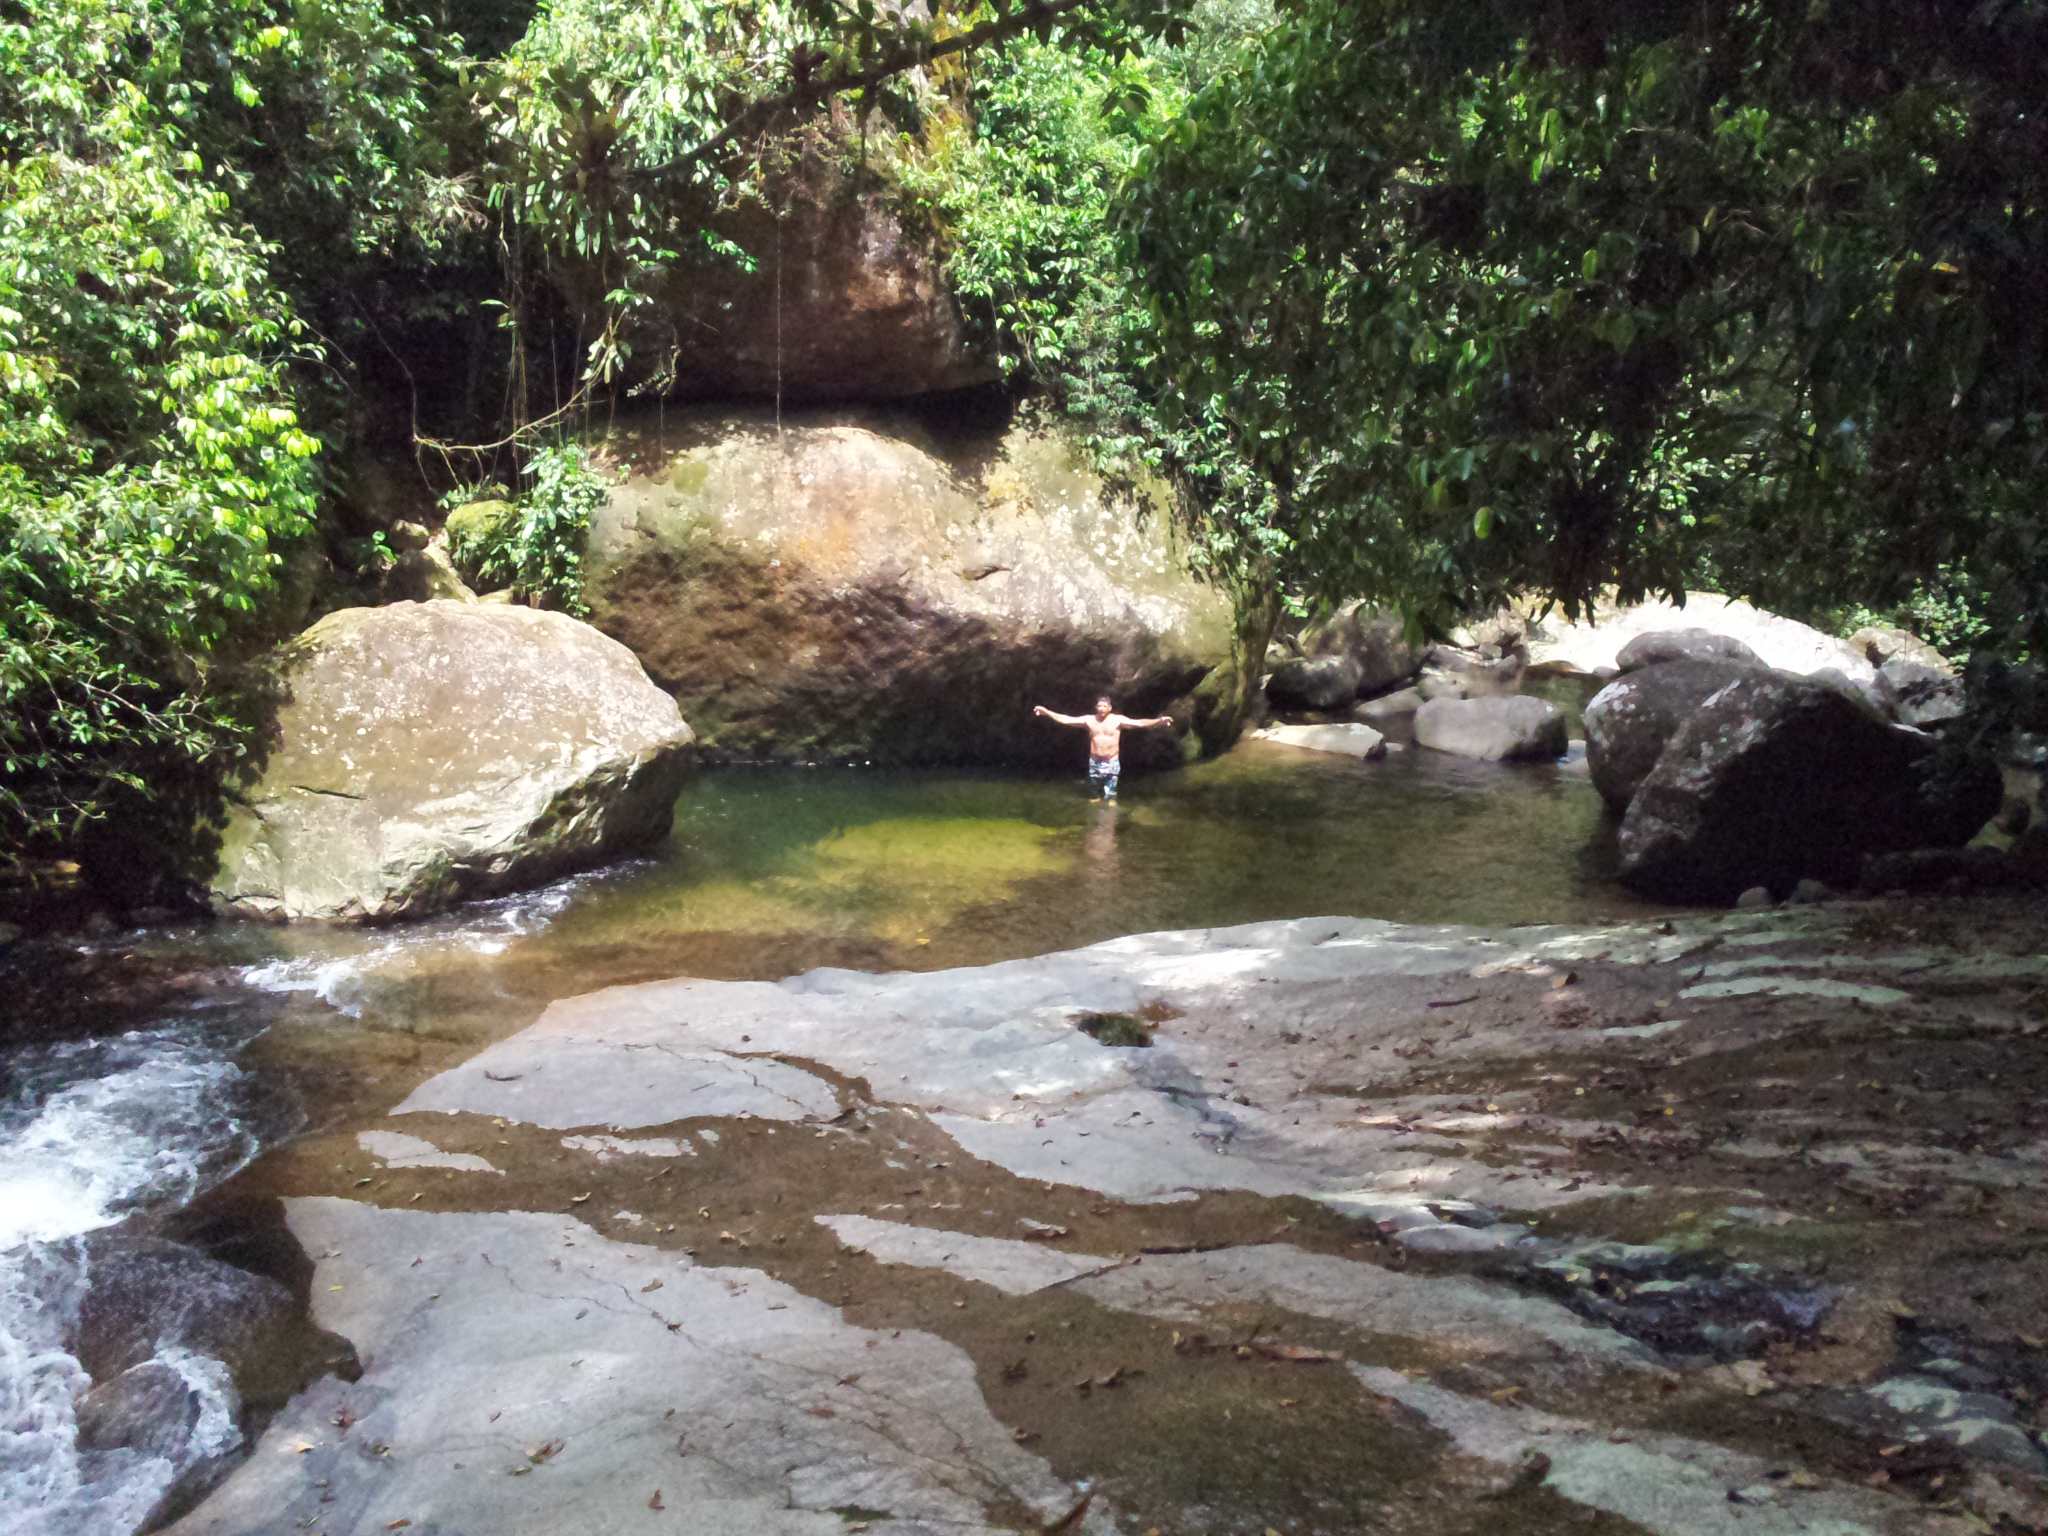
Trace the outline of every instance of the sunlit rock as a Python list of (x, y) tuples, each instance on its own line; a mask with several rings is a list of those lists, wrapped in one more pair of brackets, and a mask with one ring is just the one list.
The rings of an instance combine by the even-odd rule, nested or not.
[(542, 883), (664, 834), (688, 763), (691, 729), (623, 646), (566, 615), (512, 606), (436, 601), (337, 611), (300, 636), (288, 663), (290, 698), (278, 717), (279, 742), (227, 831), (213, 890), (217, 905), (231, 913), (276, 919), (386, 920), (427, 914), (459, 901)]
[[(911, 419), (855, 411), (776, 417), (765, 409), (644, 417), (608, 437), (603, 452), (632, 471), (592, 521), (587, 586), (595, 624), (630, 647), (679, 702), (710, 753), (726, 759), (1078, 765), (1086, 752), (1079, 733), (1032, 716), (1034, 704), (1079, 714), (1105, 691), (1126, 715), (1174, 714), (1182, 732), (1194, 723), (1193, 689), (1229, 652), (1229, 606), (1223, 594), (1190, 576), (1165, 509), (1113, 493), (1060, 436), (1017, 428), (971, 426), (943, 439)], [(1125, 735), (1125, 768), (1183, 760), (1176, 733), (1156, 729)]]

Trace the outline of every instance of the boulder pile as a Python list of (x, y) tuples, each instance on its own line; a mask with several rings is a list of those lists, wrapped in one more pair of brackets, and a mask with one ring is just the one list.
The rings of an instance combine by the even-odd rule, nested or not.
[(1953, 848), (1970, 840), (1999, 809), (2003, 787), (1996, 766), (1945, 748), (1939, 738), (1891, 716), (1877, 701), (1890, 698), (1890, 682), (1866, 659), (1867, 679), (1831, 665), (1804, 676), (1771, 665), (1740, 638), (1696, 629), (1639, 632), (1616, 651), (1620, 675), (1591, 701), (1585, 713), (1589, 772), (1609, 808), (1620, 815), (1621, 879), (1649, 895), (1676, 901), (1730, 901), (1761, 888), (1782, 897), (1813, 881), (1834, 887), (1857, 885), (1869, 861), (1921, 848)]

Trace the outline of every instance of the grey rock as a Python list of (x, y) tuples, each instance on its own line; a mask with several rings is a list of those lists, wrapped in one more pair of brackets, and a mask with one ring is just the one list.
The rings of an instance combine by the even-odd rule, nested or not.
[(2048, 1472), (2048, 1460), (2013, 1420), (2013, 1409), (2005, 1399), (1986, 1393), (1963, 1391), (1938, 1380), (1918, 1375), (1890, 1378), (1866, 1390), (1908, 1426), (1912, 1436), (1943, 1440), (1955, 1445), (1969, 1458), (2036, 1474)]
[(1778, 673), (1759, 673), (1732, 682), (1704, 702), (1673, 739), (1631, 802), (1620, 833), (1621, 878), (1636, 889), (1664, 899), (1728, 901), (1757, 884), (1785, 891), (1806, 877), (1845, 887), (1857, 882), (1865, 856), (1917, 847), (1957, 845), (1968, 840), (1997, 809), (2002, 785), (1989, 764), (1939, 765), (1933, 738), (1887, 721), (1834, 686)]
[(1751, 668), (1763, 668), (1765, 663), (1750, 646), (1733, 637), (1698, 628), (1646, 631), (1621, 647), (1616, 657), (1617, 670), (1623, 675), (1647, 667), (1679, 661), (1714, 661), (1738, 663)]
[(1439, 751), (1494, 761), (1551, 760), (1564, 756), (1569, 746), (1567, 723), (1561, 709), (1547, 701), (1524, 695), (1465, 699), (1437, 698), (1427, 700), (1415, 713), (1416, 742)]
[(1368, 724), (1378, 725), (1383, 722), (1412, 716), (1424, 701), (1420, 692), (1413, 688), (1405, 688), (1360, 703), (1351, 710), (1354, 717)]
[(1359, 663), (1351, 657), (1339, 654), (1292, 657), (1276, 665), (1267, 680), (1266, 689), (1269, 698), (1277, 705), (1318, 710), (1336, 710), (1348, 705), (1357, 695), (1363, 676)]
[[(675, 409), (620, 421), (605, 440), (604, 453), (636, 468), (593, 515), (586, 564), (592, 623), (627, 646), (678, 702), (707, 755), (718, 759), (999, 764), (1076, 771), (1086, 757), (1081, 733), (1033, 717), (1033, 705), (1084, 713), (1103, 692), (1131, 716), (1173, 715), (1182, 733), (1201, 721), (1195, 688), (1232, 654), (1229, 600), (1191, 575), (1169, 516), (1107, 486), (1065, 436), (1022, 426), (965, 431), (940, 441), (911, 421), (873, 409), (784, 413), (779, 429), (772, 409)], [(1185, 739), (1173, 730), (1129, 732), (1122, 753), (1126, 772), (1181, 764)]]
[(1263, 733), (1265, 739), (1310, 750), (1347, 755), (1363, 759), (1377, 759), (1385, 756), (1387, 751), (1386, 739), (1381, 732), (1361, 722), (1304, 726), (1283, 725), (1270, 728)]
[(213, 891), (217, 906), (235, 914), (271, 919), (385, 920), (423, 915), (466, 899), (537, 885), (663, 835), (689, 761), (690, 729), (624, 646), (571, 617), (522, 607), (435, 601), (331, 613), (299, 639), (287, 665), (291, 699), (279, 716), (280, 742), (226, 833)]
[(1775, 905), (1775, 899), (1769, 887), (1760, 885), (1743, 890), (1733, 904), (1739, 910), (1756, 910), (1767, 909)]
[(1812, 904), (1827, 901), (1831, 894), (1829, 887), (1819, 881), (1811, 879), (1801, 879), (1795, 886), (1788, 900), (1795, 904)]
[(1912, 658), (1898, 657), (1885, 661), (1878, 675), (1890, 689), (1895, 700), (1893, 713), (1904, 723), (1925, 728), (1958, 718), (1965, 712), (1966, 700), (1962, 679), (1945, 663), (1938, 668)]
[(1598, 675), (1619, 672), (1620, 650), (1641, 635), (1696, 627), (1743, 643), (1769, 667), (1805, 677), (1828, 667), (1841, 672), (1860, 687), (1873, 682), (1877, 669), (1859, 649), (1842, 639), (1743, 602), (1704, 592), (1693, 592), (1682, 606), (1659, 600), (1603, 610), (1570, 622), (1555, 612), (1532, 622), (1527, 648), (1531, 665), (1546, 670)]
[[(1050, 1527), (1078, 1497), (987, 1408), (967, 1352), (926, 1331), (854, 1327), (837, 1308), (751, 1267), (700, 1267), (671, 1250), (610, 1240), (574, 1218), (534, 1212), (451, 1213), (387, 1210), (334, 1197), (289, 1200), (290, 1227), (318, 1262), (311, 1295), (319, 1321), (355, 1340), (369, 1364), (359, 1385), (318, 1382), (272, 1421), (254, 1455), (208, 1501), (173, 1528), (181, 1536), (269, 1536), (302, 1528), (372, 1533), (402, 1525), (483, 1536), (556, 1536), (563, 1532), (812, 1535), (845, 1528), (839, 1509), (888, 1510), (891, 1529), (998, 1536), (987, 1510), (996, 1504)], [(1094, 1536), (1115, 1530), (1105, 1516), (1078, 1528)]]
[(1429, 647), (1410, 643), (1405, 625), (1399, 614), (1364, 603), (1353, 603), (1341, 609), (1327, 621), (1307, 628), (1301, 636), (1301, 652), (1308, 657), (1340, 656), (1355, 664), (1358, 672), (1357, 692), (1377, 693), (1416, 674)]
[(1416, 687), (1425, 699), (1494, 697), (1515, 693), (1526, 670), (1526, 661), (1519, 651), (1492, 656), (1458, 647), (1440, 645), (1431, 650), (1428, 661), (1418, 676)]
[(1611, 809), (1621, 814), (1683, 724), (1719, 689), (1758, 669), (1740, 660), (1725, 658), (1677, 660), (1641, 665), (1602, 689), (1586, 707), (1585, 720), (1588, 765), (1593, 783)]
[(97, 1451), (125, 1449), (175, 1462), (182, 1458), (200, 1424), (203, 1408), (200, 1393), (182, 1373), (164, 1361), (152, 1359), (129, 1369), (91, 1390), (78, 1407), (78, 1443), (82, 1449)]

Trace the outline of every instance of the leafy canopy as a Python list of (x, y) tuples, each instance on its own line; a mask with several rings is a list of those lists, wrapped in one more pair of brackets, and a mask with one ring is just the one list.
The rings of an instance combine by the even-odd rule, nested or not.
[(2044, 182), (2048, 175), (2048, 6), (1907, 0), (1594, 0), (1567, 8), (1521, 0), (1302, 0), (1158, 138), (1121, 214), (1122, 232), (1159, 326), (1161, 374), (1210, 405), (1280, 495), (1273, 547), (1281, 577), (1326, 600), (1369, 594), (1438, 620), (1528, 584), (1574, 607), (1611, 584), (1628, 596), (1708, 582), (1795, 609), (1902, 599), (1945, 564), (1968, 569), (1984, 624), (2010, 654), (2048, 642), (2048, 509)]
[(209, 685), (201, 660), (271, 584), (272, 541), (301, 529), (312, 508), (311, 439), (298, 429), (281, 362), (296, 344), (293, 319), (269, 282), (264, 250), (230, 214), (228, 196), (176, 126), (118, 66), (149, 49), (151, 13), (118, 0), (37, 0), (0, 23), (0, 849), (74, 831), (117, 806), (245, 749), (247, 733), (229, 700)]

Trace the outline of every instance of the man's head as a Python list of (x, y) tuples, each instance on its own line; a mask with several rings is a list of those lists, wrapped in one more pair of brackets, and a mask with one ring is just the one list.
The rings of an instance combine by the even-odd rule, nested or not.
[(1095, 701), (1094, 710), (1095, 718), (1100, 719), (1106, 718), (1113, 711), (1113, 703), (1109, 696), (1101, 696)]

